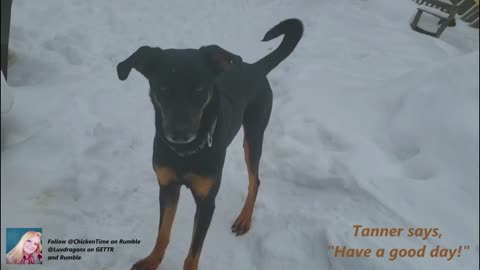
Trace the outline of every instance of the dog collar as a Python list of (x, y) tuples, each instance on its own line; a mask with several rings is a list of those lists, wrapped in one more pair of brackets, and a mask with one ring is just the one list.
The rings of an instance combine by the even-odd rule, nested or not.
[(211, 148), (213, 144), (213, 136), (216, 129), (217, 118), (216, 117), (207, 133), (206, 138), (202, 140), (198, 146), (194, 149), (193, 150), (181, 151), (177, 149), (169, 143), (167, 142), (168, 147), (171, 149), (180, 156), (183, 157), (189, 156), (199, 152), (201, 150), (206, 146), (204, 145), (208, 145), (209, 148)]

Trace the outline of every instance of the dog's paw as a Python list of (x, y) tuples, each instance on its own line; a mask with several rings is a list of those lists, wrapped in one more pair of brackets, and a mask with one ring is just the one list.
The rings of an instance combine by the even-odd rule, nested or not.
[(247, 212), (249, 211), (242, 211), (241, 213), (233, 224), (231, 228), (232, 229), (232, 233), (236, 234), (236, 236), (242, 235), (248, 232), (251, 226), (252, 215)]
[(160, 263), (160, 260), (158, 260), (149, 256), (139, 261), (132, 266), (131, 270), (156, 270), (158, 267)]

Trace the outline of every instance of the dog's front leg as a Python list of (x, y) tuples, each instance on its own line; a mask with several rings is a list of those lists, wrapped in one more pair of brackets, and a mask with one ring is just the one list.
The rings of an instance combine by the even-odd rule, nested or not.
[(194, 219), (194, 225), (190, 249), (184, 263), (184, 270), (198, 270), (199, 259), (203, 244), (205, 238), (211, 222), (215, 208), (215, 196), (219, 186), (215, 187), (215, 182), (214, 178), (190, 175), (186, 177), (188, 182), (196, 203), (196, 211)]
[(185, 260), (184, 265), (184, 270), (197, 270), (199, 262), (200, 255), (204, 240), (211, 222), (215, 207), (215, 203), (214, 199), (204, 201), (197, 201), (197, 207), (195, 215), (194, 226), (191, 245), (188, 255)]
[[(165, 251), (169, 242), (172, 225), (174, 220), (178, 203), (180, 191), (180, 185), (174, 182), (173, 173), (169, 173), (163, 169), (156, 169), (157, 176), (160, 186), (160, 217), (158, 233), (156, 243), (150, 255), (136, 263), (132, 268), (132, 270), (156, 270), (164, 257)], [(167, 177), (171, 179), (166, 179)]]

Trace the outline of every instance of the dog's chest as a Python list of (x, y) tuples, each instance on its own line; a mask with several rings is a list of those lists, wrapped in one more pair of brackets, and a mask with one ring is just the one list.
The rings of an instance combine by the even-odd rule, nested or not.
[(215, 181), (215, 178), (206, 174), (202, 174), (191, 172), (183, 172), (171, 167), (163, 166), (155, 166), (155, 171), (159, 185), (161, 186), (180, 185), (184, 185), (188, 187), (200, 197), (206, 197), (214, 185)]

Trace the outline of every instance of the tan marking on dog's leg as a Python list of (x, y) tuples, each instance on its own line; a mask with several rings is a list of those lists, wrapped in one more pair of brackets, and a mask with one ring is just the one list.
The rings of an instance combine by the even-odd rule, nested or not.
[[(184, 270), (197, 270), (198, 266), (199, 259), (201, 250), (200, 251), (195, 257), (194, 255), (193, 257), (191, 248), (190, 247), (189, 253), (184, 262)], [(194, 221), (194, 223), (192, 237), (192, 242), (194, 241), (197, 229), (198, 222), (196, 218)]]
[(151, 253), (146, 257), (135, 264), (131, 269), (140, 270), (156, 270), (163, 259), (165, 252), (170, 240), (171, 229), (174, 221), (180, 193), (180, 185), (177, 185), (173, 182), (176, 181), (176, 175), (173, 169), (165, 167), (154, 167), (160, 187), (160, 219), (156, 243)]
[(184, 262), (184, 270), (198, 270), (199, 259), (200, 257), (200, 253), (196, 254), (198, 255), (193, 255), (190, 253), (189, 253)]
[(177, 177), (176, 173), (172, 168), (166, 167), (160, 167), (154, 166), (154, 168), (157, 178), (158, 182), (160, 186), (167, 186), (175, 181), (176, 181)]
[(167, 246), (168, 246), (170, 238), (171, 230), (174, 220), (176, 212), (177, 207), (178, 203), (174, 203), (176, 204), (166, 207), (162, 222), (160, 225), (156, 242), (155, 246), (152, 252), (152, 256), (159, 258), (163, 258)]
[(177, 207), (178, 201), (173, 204), (165, 208), (165, 210), (161, 223), (159, 227), (157, 238), (155, 245), (152, 251), (149, 256), (135, 264), (134, 269), (144, 270), (152, 270), (156, 269), (163, 259), (165, 254), (166, 249), (169, 243), (172, 225), (173, 224)]
[(212, 206), (204, 208), (206, 205), (200, 206), (197, 203), (197, 210), (195, 214), (195, 217), (193, 229), (192, 240), (189, 252), (184, 262), (184, 270), (197, 270), (202, 249), (205, 238), (210, 224), (214, 209)]
[(214, 178), (195, 175), (187, 175), (185, 178), (191, 189), (192, 193), (194, 196), (197, 208), (195, 214), (193, 230), (191, 243), (188, 255), (185, 260), (184, 265), (184, 270), (197, 270), (202, 247), (212, 219), (215, 208), (214, 196), (210, 196), (213, 188)]
[(236, 232), (236, 235), (241, 235), (249, 231), (251, 224), (252, 217), (259, 186), (258, 183), (258, 170), (253, 167), (258, 167), (258, 165), (254, 166), (250, 160), (250, 150), (249, 145), (246, 139), (244, 139), (244, 145), (245, 161), (247, 166), (249, 182), (248, 188), (248, 192), (247, 197), (241, 212), (234, 223), (232, 227), (232, 232)]
[(202, 199), (206, 198), (209, 194), (212, 188), (214, 183), (214, 179), (212, 177), (195, 175), (196, 174), (187, 174), (185, 177), (189, 187), (195, 195)]

